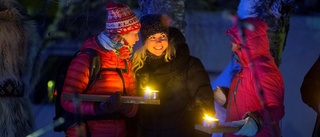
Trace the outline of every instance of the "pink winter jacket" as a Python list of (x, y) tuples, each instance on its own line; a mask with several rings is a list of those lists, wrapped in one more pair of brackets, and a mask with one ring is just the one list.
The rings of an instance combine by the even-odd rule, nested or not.
[[(255, 26), (253, 31), (246, 28), (242, 31), (245, 37), (240, 37), (239, 33), (239, 27), (235, 25), (228, 30), (227, 34), (231, 36), (235, 44), (241, 45), (241, 49), (237, 50), (236, 53), (239, 58), (238, 62), (242, 68), (233, 79), (230, 87), (230, 91), (228, 95), (228, 105), (226, 113), (226, 121), (229, 122), (243, 119), (247, 112), (251, 112), (262, 118), (264, 124), (261, 126), (261, 130), (256, 135), (256, 137), (266, 137), (281, 136), (279, 125), (279, 121), (284, 117), (284, 85), (282, 76), (271, 55), (269, 49), (269, 43), (267, 33), (267, 24), (262, 20), (255, 18), (248, 18), (243, 21)], [(230, 137), (236, 136), (232, 133), (223, 135)]]
[[(90, 56), (87, 54), (81, 54), (72, 60), (72, 61), (68, 70), (65, 82), (63, 89), (63, 93), (73, 93), (75, 92), (80, 94), (83, 93), (86, 88), (88, 83), (89, 69)], [(104, 70), (106, 71), (100, 71), (100, 78), (96, 80), (90, 89), (86, 92), (87, 94), (106, 95), (110, 95), (117, 91), (123, 92), (123, 86), (122, 81), (119, 75), (116, 71)], [(126, 135), (125, 122), (122, 118), (118, 120), (104, 120), (88, 121), (88, 123), (92, 137), (125, 137)], [(119, 58), (113, 51), (109, 51), (105, 50), (102, 46), (97, 43), (96, 36), (85, 41), (83, 45), (81, 50), (84, 50), (86, 48), (91, 48), (97, 50), (100, 56), (101, 60), (101, 68), (118, 68), (125, 69), (125, 60)], [(123, 72), (123, 79), (124, 77), (126, 91), (128, 96), (136, 95), (135, 86), (135, 82), (131, 68), (131, 62), (127, 58), (128, 68), (128, 72)], [(94, 102), (81, 102), (81, 111), (82, 115), (96, 115), (94, 111)], [(75, 112), (75, 104), (71, 101), (66, 100), (62, 100), (61, 102), (65, 109), (69, 112)], [(77, 137), (76, 128), (72, 127), (66, 131), (66, 136), (71, 137)], [(136, 114), (137, 110), (137, 105), (134, 105), (133, 109), (128, 113), (123, 115), (128, 117), (132, 117)], [(84, 127), (84, 124), (80, 125)]]

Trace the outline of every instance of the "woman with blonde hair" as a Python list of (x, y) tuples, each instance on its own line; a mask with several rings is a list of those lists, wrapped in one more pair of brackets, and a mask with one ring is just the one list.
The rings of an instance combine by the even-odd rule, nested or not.
[(202, 122), (202, 117), (206, 114), (213, 116), (214, 114), (213, 95), (209, 77), (202, 64), (198, 58), (191, 56), (183, 35), (180, 30), (168, 26), (164, 17), (158, 14), (149, 14), (144, 16), (140, 19), (141, 25), (141, 29), (140, 31), (143, 44), (134, 54), (133, 61), (133, 71), (134, 71), (137, 84), (137, 90), (138, 94), (143, 95), (143, 91), (148, 87), (159, 91), (160, 105), (140, 105), (138, 112), (138, 135), (144, 137), (165, 137), (174, 136), (193, 137), (201, 134), (194, 129), (195, 124)]

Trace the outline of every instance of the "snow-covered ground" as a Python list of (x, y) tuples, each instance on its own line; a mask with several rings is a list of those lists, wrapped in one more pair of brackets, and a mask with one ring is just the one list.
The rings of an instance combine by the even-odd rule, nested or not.
[(54, 111), (54, 105), (52, 104), (39, 104), (37, 105), (33, 105), (34, 116), (35, 120), (35, 132), (38, 134), (32, 134), (36, 136), (31, 136), (34, 137), (39, 137), (37, 136), (46, 137), (64, 137), (64, 133), (62, 132), (54, 132), (52, 126), (55, 109)]

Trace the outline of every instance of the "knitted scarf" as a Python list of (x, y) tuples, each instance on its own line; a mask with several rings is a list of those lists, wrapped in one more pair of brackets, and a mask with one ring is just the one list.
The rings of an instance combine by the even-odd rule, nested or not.
[(101, 45), (106, 49), (110, 51), (112, 51), (116, 53), (121, 59), (126, 59), (131, 57), (132, 53), (133, 50), (131, 46), (128, 45), (127, 41), (123, 38), (122, 38), (118, 41), (114, 41), (109, 38), (104, 32), (101, 32), (97, 37)]

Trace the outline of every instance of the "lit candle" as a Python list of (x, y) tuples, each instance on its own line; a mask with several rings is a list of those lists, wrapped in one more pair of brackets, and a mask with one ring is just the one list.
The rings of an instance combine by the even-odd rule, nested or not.
[(219, 121), (219, 120), (213, 117), (211, 117), (205, 114), (203, 125), (204, 127), (208, 127), (213, 128), (218, 125)]
[(160, 91), (156, 90), (153, 90), (148, 87), (147, 86), (144, 94), (144, 98), (147, 99), (158, 99), (158, 92)]

